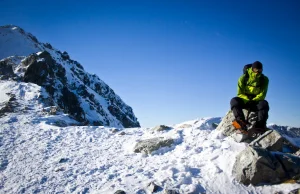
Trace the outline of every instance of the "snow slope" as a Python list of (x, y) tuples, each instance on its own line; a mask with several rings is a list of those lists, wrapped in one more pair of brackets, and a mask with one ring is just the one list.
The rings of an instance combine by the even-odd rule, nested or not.
[(11, 25), (6, 25), (8, 26), (2, 26), (0, 33), (0, 59), (7, 58), (5, 57), (18, 55), (19, 56), (26, 56), (33, 53), (43, 50), (43, 48), (39, 44), (37, 40), (32, 34), (28, 33), (27, 33), (23, 30), (15, 26)]
[[(256, 186), (245, 186), (236, 182), (231, 174), (235, 156), (248, 145), (243, 143), (237, 143), (230, 139), (223, 136), (212, 128), (212, 123), (219, 123), (222, 118), (202, 118), (175, 125), (169, 131), (154, 131), (148, 128), (131, 128), (117, 129), (113, 128), (90, 126), (55, 127), (51, 122), (52, 116), (44, 115), (36, 97), (29, 92), (35, 90), (42, 92), (39, 87), (25, 84), (22, 96), (27, 98), (23, 105), (28, 107), (31, 103), (37, 108), (31, 111), (21, 113), (10, 113), (0, 119), (0, 152), (1, 156), (0, 175), (0, 193), (102, 193), (109, 194), (121, 189), (129, 193), (149, 193), (145, 188), (148, 183), (152, 181), (164, 188), (174, 189), (182, 193), (274, 193), (278, 192), (287, 193), (292, 190), (300, 187), (300, 184), (287, 184)], [(174, 138), (176, 143), (170, 148), (163, 148), (147, 156), (140, 153), (133, 153), (133, 147), (138, 141), (154, 137)], [(14, 90), (17, 85), (12, 81), (8, 87)], [(66, 121), (72, 123), (71, 119)], [(126, 133), (121, 136), (121, 132)]]

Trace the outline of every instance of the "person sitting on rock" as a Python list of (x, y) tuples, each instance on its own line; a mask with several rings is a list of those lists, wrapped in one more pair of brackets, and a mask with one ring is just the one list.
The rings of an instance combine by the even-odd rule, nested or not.
[(263, 68), (262, 62), (257, 61), (244, 67), (244, 74), (239, 78), (238, 83), (237, 97), (232, 98), (230, 102), (231, 108), (232, 111), (236, 120), (240, 125), (242, 130), (247, 130), (247, 126), (248, 122), (245, 120), (245, 116), (242, 109), (247, 109), (253, 111), (258, 111), (258, 117), (255, 126), (251, 126), (254, 128), (266, 129), (266, 124), (268, 117), (269, 105), (265, 98), (267, 93), (269, 81), (268, 77), (262, 74)]

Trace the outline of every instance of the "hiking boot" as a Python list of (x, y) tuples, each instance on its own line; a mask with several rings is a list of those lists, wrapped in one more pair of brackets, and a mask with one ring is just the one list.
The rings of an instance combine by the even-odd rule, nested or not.
[(247, 123), (245, 121), (241, 120), (237, 120), (237, 121), (240, 125), (242, 130), (247, 131), (248, 130)]
[(235, 119), (232, 123), (235, 128), (242, 131), (243, 132), (247, 132), (248, 130), (247, 123), (244, 121), (240, 119)]

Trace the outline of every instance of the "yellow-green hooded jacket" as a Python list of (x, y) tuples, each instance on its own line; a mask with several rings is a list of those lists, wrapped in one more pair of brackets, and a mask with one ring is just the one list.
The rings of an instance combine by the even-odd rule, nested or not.
[[(247, 69), (249, 76), (249, 78), (246, 84), (245, 85), (244, 81), (246, 74), (244, 74), (239, 78), (238, 83), (238, 91), (237, 95), (240, 99), (241, 97), (246, 104), (249, 100), (257, 101), (264, 100), (266, 96), (268, 88), (269, 81), (268, 77), (263, 75), (264, 74), (258, 74), (252, 71), (252, 69), (251, 67)], [(262, 81), (261, 76), (264, 76), (263, 81)], [(262, 82), (264, 83), (260, 83), (260, 82)]]

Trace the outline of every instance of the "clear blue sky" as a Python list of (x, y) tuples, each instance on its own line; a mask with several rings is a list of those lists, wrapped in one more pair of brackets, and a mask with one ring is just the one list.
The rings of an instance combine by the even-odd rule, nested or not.
[(195, 1), (181, 0), (107, 1), (103, 0), (67, 1), (60, 0), (44, 1), (30, 0), (26, 1), (6, 0), (0, 0), (0, 25), (15, 24), (32, 33), (42, 42), (49, 42), (56, 48), (69, 53), (72, 59), (79, 61), (88, 72), (96, 74), (112, 88), (126, 103), (132, 107), (142, 126), (151, 127), (160, 124), (174, 124), (193, 119), (210, 116), (224, 116), (229, 109), (229, 100), (236, 95), (237, 81), (242, 72), (243, 65), (259, 60), (264, 64), (264, 72), (270, 79), (269, 91), (267, 97), (271, 108), (268, 123), (272, 123), (300, 127), (300, 12), (300, 1), (294, 0), (259, 1), (253, 0)]

